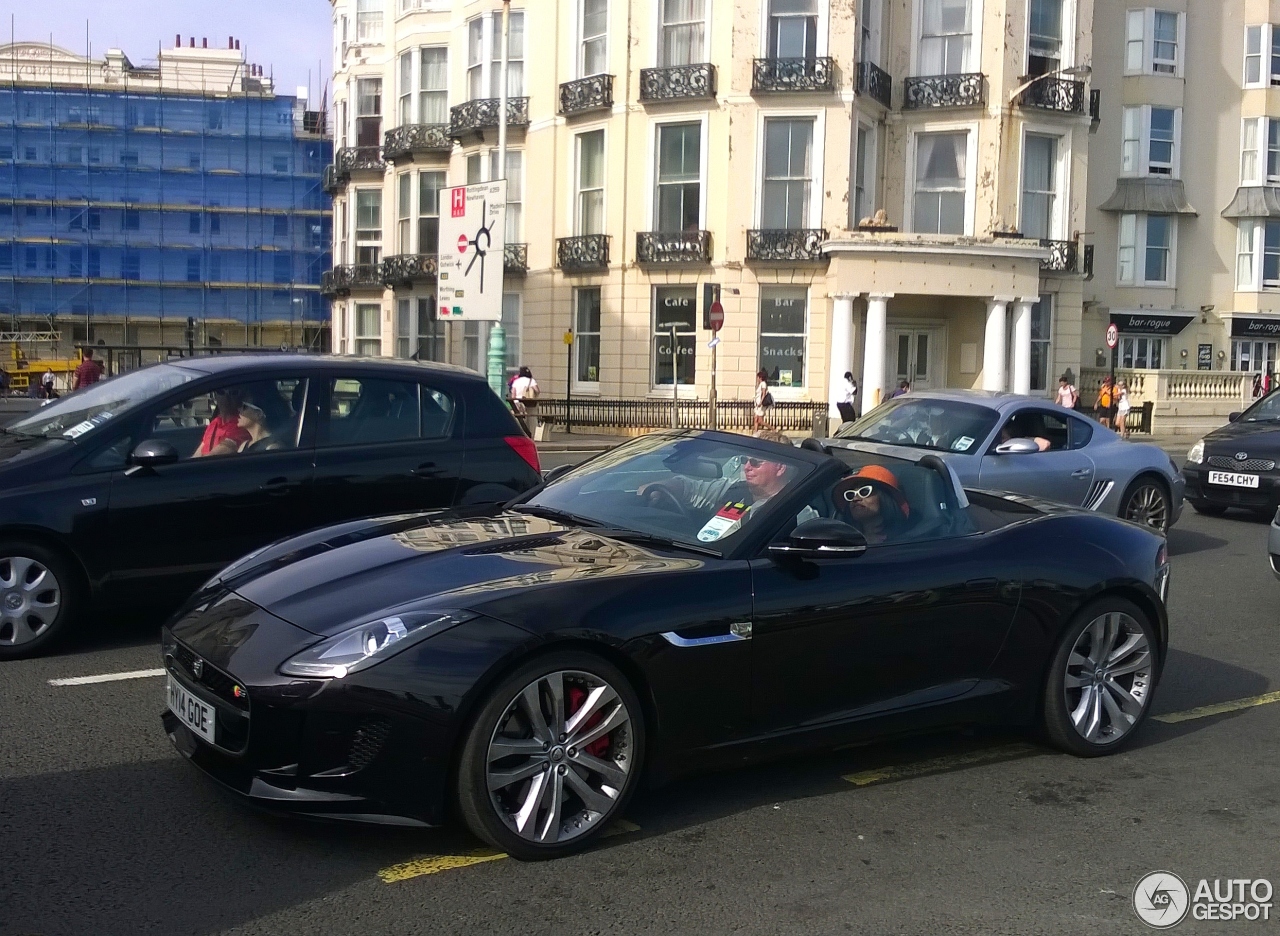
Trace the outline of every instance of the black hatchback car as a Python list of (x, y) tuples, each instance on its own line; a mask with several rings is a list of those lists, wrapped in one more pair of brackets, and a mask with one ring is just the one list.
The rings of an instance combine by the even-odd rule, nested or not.
[(1192, 446), (1183, 469), (1186, 485), (1185, 498), (1198, 513), (1214, 516), (1222, 515), (1231, 506), (1270, 516), (1280, 503), (1280, 393), (1273, 393), (1258, 401), (1242, 413), (1232, 413), (1229, 424), (1213, 431)]
[(104, 381), (55, 402), (0, 430), (0, 659), (40, 653), (93, 610), (122, 605), (168, 611), (228, 563), (285, 536), (366, 516), (509, 500), (540, 482), (536, 450), (505, 405), (478, 374), (459, 368), (392, 360), (268, 354), (198, 358), (156, 365)]

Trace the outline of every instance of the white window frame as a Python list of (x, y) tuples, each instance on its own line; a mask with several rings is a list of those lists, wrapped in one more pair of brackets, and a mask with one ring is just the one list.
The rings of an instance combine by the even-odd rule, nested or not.
[[(1280, 118), (1251, 117), (1242, 119), (1241, 140), (1240, 185), (1245, 186), (1280, 184)], [(1277, 130), (1277, 144), (1275, 148), (1277, 155), (1276, 166), (1278, 171), (1274, 173), (1270, 172), (1272, 147), (1271, 142), (1271, 132)], [(1251, 132), (1256, 135), (1250, 147), (1249, 136)]]
[[(853, 177), (854, 198), (851, 207), (855, 215), (850, 220), (849, 228), (856, 227), (862, 217), (874, 216), (878, 199), (877, 175), (876, 171), (878, 152), (878, 124), (859, 120), (855, 128), (853, 155), (855, 163)], [(858, 178), (861, 177), (863, 191), (868, 200), (867, 212), (859, 214), (856, 194)], [(857, 148), (857, 136), (859, 132), (866, 132), (866, 144), (861, 155), (867, 166), (862, 165)]]
[[(507, 182), (507, 205), (518, 205), (520, 210), (516, 220), (512, 222), (510, 213), (508, 211), (505, 232), (507, 244), (525, 243), (524, 231), (525, 181), (527, 170), (527, 162), (524, 148), (509, 147), (507, 151), (508, 162), (514, 158), (519, 160), (519, 170), (513, 187), (511, 177), (505, 176), (506, 166), (502, 168)], [(495, 147), (488, 151), (482, 165), (491, 180), (495, 178), (499, 150)], [(520, 197), (513, 200), (513, 189)]]
[[(417, 171), (413, 191), (413, 210), (414, 216), (413, 227), (415, 247), (418, 254), (428, 253), (424, 248), (422, 234), (422, 220), (433, 217), (439, 220), (439, 206), (438, 195), (440, 191), (444, 191), (448, 186), (447, 172), (441, 167), (440, 169), (425, 169)], [(441, 186), (437, 193), (437, 205), (435, 215), (423, 212), (421, 203), (423, 178), (434, 174), (442, 176)], [(438, 225), (437, 227), (437, 253), (438, 251)]]
[(882, 36), (883, 0), (858, 0), (857, 35), (855, 52), (856, 62), (866, 62), (879, 65), (882, 57)]
[[(569, 216), (572, 220), (572, 229), (576, 237), (591, 234), (606, 234), (608, 229), (608, 128), (604, 125), (583, 128), (573, 134), (573, 147), (574, 157), (571, 165), (572, 175), (569, 188), (571, 198), (569, 206)], [(601, 231), (586, 232), (582, 222), (581, 197), (584, 191), (581, 187), (581, 154), (583, 137), (594, 133), (600, 133), (602, 140), (603, 177), (601, 187)]]
[(910, 132), (904, 206), (904, 228), (914, 228), (914, 210), (918, 135), (931, 133), (967, 132), (965, 196), (965, 222), (963, 236), (973, 236), (976, 210), (976, 187), (979, 123), (975, 121), (965, 122), (945, 122), (933, 123), (913, 128)]
[[(603, 358), (602, 338), (604, 319), (604, 290), (601, 285), (590, 286), (574, 287), (572, 295), (574, 342), (572, 347), (573, 361), (572, 373), (574, 390), (596, 394), (600, 394), (600, 371), (602, 365), (598, 360), (596, 381), (579, 379), (581, 339), (584, 335), (594, 335), (597, 339), (598, 354)], [(580, 329), (579, 306), (579, 295), (588, 290), (594, 290), (600, 294), (600, 316), (597, 325), (599, 330), (595, 332), (585, 332)], [(651, 319), (651, 330), (654, 325)]]
[(397, 88), (396, 105), (396, 113), (397, 127), (415, 124), (416, 105), (415, 96), (416, 49), (406, 49), (397, 55), (395, 68)]
[[(352, 203), (354, 209), (351, 213), (352, 233), (352, 242), (354, 249), (353, 262), (360, 263), (359, 255), (362, 248), (376, 247), (378, 251), (379, 263), (385, 254), (385, 242), (384, 231), (386, 224), (386, 202), (385, 193), (381, 187), (366, 186), (353, 190)], [(358, 207), (359, 195), (366, 193), (376, 193), (379, 197), (379, 225), (377, 238), (360, 236), (359, 211)], [(369, 231), (373, 228), (366, 228), (362, 230)]]
[(395, 190), (396, 208), (396, 227), (397, 231), (395, 252), (399, 254), (412, 254), (415, 240), (415, 203), (417, 194), (416, 175), (412, 170), (396, 174)]
[[(982, 71), (981, 65), (983, 33), (984, 7), (985, 0), (970, 0), (971, 41), (963, 72), (969, 73)], [(912, 0), (912, 40), (910, 46), (910, 76), (920, 76), (919, 63), (920, 44), (922, 37), (923, 19), (922, 0)]]
[[(651, 5), (653, 46), (655, 54), (654, 66), (662, 67), (663, 35), (662, 4), (656, 0)], [(703, 35), (703, 42), (700, 58), (691, 64), (701, 64), (710, 62), (711, 34), (711, 27), (713, 20), (713, 5), (718, 0), (704, 0)]]
[[(465, 72), (467, 100), (496, 100), (495, 71), (500, 66), (501, 54), (501, 10), (481, 14), (466, 21), (466, 46), (467, 52)], [(526, 67), (528, 56), (528, 20), (524, 18), (526, 10), (514, 9), (509, 12), (513, 22), (516, 17), (521, 17), (524, 23), (523, 46), (518, 58), (514, 49), (509, 52), (509, 67), (518, 65), (521, 71), (520, 87), (521, 93), (512, 97), (527, 96), (529, 87), (529, 75)], [(480, 61), (472, 62), (471, 55), (470, 30), (475, 21), (481, 22), (481, 36)], [(480, 94), (473, 94), (472, 78), (478, 68)]]
[(575, 7), (575, 73), (579, 79), (589, 77), (595, 74), (609, 74), (610, 51), (609, 32), (609, 19), (612, 12), (612, 5), (611, 0), (606, 0), (605, 23), (605, 30), (602, 36), (604, 43), (604, 60), (602, 70), (595, 72), (587, 72), (586, 67), (586, 45), (588, 38), (585, 33), (585, 19), (586, 11), (585, 0), (577, 0)]
[(417, 348), (417, 316), (416, 299), (409, 297), (397, 297), (394, 313), (394, 327), (395, 357), (402, 359), (410, 359)]
[(1022, 230), (1023, 206), (1022, 202), (1025, 191), (1025, 160), (1027, 136), (1052, 137), (1056, 140), (1054, 165), (1053, 170), (1054, 200), (1049, 226), (1049, 240), (1066, 240), (1068, 213), (1070, 202), (1070, 176), (1072, 135), (1052, 126), (1024, 123), (1022, 131), (1019, 168), (1017, 216), (1019, 220), (1019, 230)]
[[(816, 12), (815, 57), (823, 57), (828, 55), (829, 43), (829, 8), (830, 0), (815, 0)], [(760, 0), (759, 51), (760, 57), (772, 57), (772, 51), (769, 46), (772, 0)]]
[[(1121, 367), (1137, 369), (1167, 369), (1170, 362), (1170, 342), (1167, 336), (1129, 333), (1121, 333), (1117, 347), (1117, 361)], [(1147, 349), (1147, 361), (1145, 367), (1137, 367), (1137, 348), (1139, 344), (1145, 344)], [(1154, 348), (1158, 348), (1160, 355), (1160, 368), (1152, 368), (1153, 356), (1150, 351)], [(1133, 363), (1127, 364), (1123, 363), (1126, 350), (1126, 345)]]
[[(1235, 292), (1267, 292), (1280, 291), (1280, 275), (1268, 281), (1265, 276), (1267, 254), (1266, 231), (1268, 219), (1240, 219), (1237, 230)], [(1280, 257), (1280, 241), (1271, 253)], [(1247, 263), (1247, 277), (1243, 274)]]
[[(1159, 107), (1160, 110), (1170, 110), (1174, 111), (1172, 162), (1168, 172), (1157, 171), (1158, 165), (1152, 163), (1150, 158), (1151, 146), (1151, 121), (1152, 105), (1143, 104), (1123, 108), (1121, 126), (1122, 134), (1121, 175), (1127, 177), (1146, 176), (1175, 179), (1181, 179), (1181, 144), (1183, 111), (1181, 107)], [(1129, 135), (1133, 113), (1138, 113), (1138, 143), (1137, 164), (1135, 168), (1125, 168), (1125, 147), (1134, 140)]]
[[(1181, 11), (1151, 7), (1127, 9), (1125, 20), (1125, 54), (1123, 58), (1123, 74), (1128, 75), (1146, 74), (1180, 78), (1184, 76), (1186, 15)], [(1157, 11), (1177, 16), (1176, 44), (1175, 57), (1171, 64), (1173, 70), (1158, 70), (1156, 66), (1166, 64), (1168, 60), (1157, 62), (1154, 58), (1155, 39), (1154, 34), (1155, 15)], [(1138, 48), (1139, 41), (1141, 49), (1141, 64), (1136, 64), (1132, 61), (1131, 50)], [(1136, 35), (1139, 24), (1141, 25), (1141, 36)]]
[(813, 123), (810, 158), (810, 192), (803, 229), (822, 228), (824, 176), (825, 124), (826, 108), (790, 110), (785, 112), (763, 111), (757, 112), (756, 155), (756, 201), (754, 223), (756, 228), (763, 227), (763, 191), (765, 167), (765, 120), (809, 120)]
[[(1059, 67), (1065, 69), (1075, 65), (1077, 8), (1076, 0), (1062, 0), (1062, 30), (1061, 47), (1059, 59), (1060, 63)], [(1030, 5), (1028, 2), (1027, 33), (1023, 53), (1023, 74), (1029, 74), (1030, 68)]]
[[(444, 123), (448, 124), (450, 90), (448, 78), (450, 63), (449, 49), (447, 45), (433, 44), (426, 44), (413, 49), (414, 87), (413, 93), (414, 99), (413, 112), (416, 123), (427, 124), (424, 113), (423, 100), (424, 95), (443, 92), (445, 97), (444, 114)], [(445, 64), (446, 80), (444, 88), (427, 89), (422, 86), (422, 56), (429, 50), (442, 50), (445, 54)]]
[(708, 151), (708, 116), (704, 113), (673, 116), (651, 122), (651, 132), (647, 141), (648, 155), (647, 162), (648, 224), (646, 231), (657, 231), (658, 200), (657, 195), (658, 167), (658, 141), (661, 126), (698, 123), (700, 128), (699, 205), (699, 230), (706, 229), (707, 207)]
[[(1169, 222), (1169, 240), (1166, 272), (1168, 277), (1166, 281), (1145, 280), (1146, 256), (1148, 248), (1147, 231), (1148, 214), (1125, 213), (1118, 218), (1116, 286), (1158, 288), (1176, 288), (1177, 251), (1178, 235), (1178, 214), (1165, 215)], [(1122, 275), (1125, 250), (1131, 251), (1130, 260), (1133, 269), (1132, 278), (1127, 280)], [(1126, 244), (1125, 227), (1132, 227), (1133, 242)]]
[[(385, 24), (384, 19), (384, 0), (355, 0), (356, 14), (356, 45), (371, 45), (382, 44), (384, 35)], [(360, 10), (361, 5), (367, 5), (370, 9)]]
[[(383, 348), (382, 324), (383, 312), (380, 301), (372, 302), (356, 302), (352, 304), (353, 312), (352, 347), (354, 354), (362, 356), (381, 356)], [(371, 308), (376, 309), (376, 327), (373, 334), (363, 334), (359, 332), (361, 310)], [(376, 353), (369, 353), (373, 348), (362, 348), (362, 344), (372, 345), (376, 341)]]

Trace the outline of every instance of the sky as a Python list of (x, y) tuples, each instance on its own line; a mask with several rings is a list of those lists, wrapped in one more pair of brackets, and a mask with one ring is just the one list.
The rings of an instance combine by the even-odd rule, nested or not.
[(81, 55), (85, 52), (86, 24), (93, 57), (100, 60), (107, 48), (121, 48), (134, 64), (150, 64), (159, 47), (172, 48), (175, 34), (182, 33), (184, 45), (194, 35), (197, 45), (207, 36), (211, 48), (226, 48), (228, 36), (238, 37), (249, 61), (274, 74), (277, 93), (292, 94), (310, 81), (312, 107), (317, 106), (321, 89), (331, 76), (331, 8), (328, 0), (81, 0), (44, 0), (40, 2), (0, 0), (0, 44), (9, 42), (11, 21), (15, 38), (20, 41), (49, 41), (51, 32), (54, 44)]

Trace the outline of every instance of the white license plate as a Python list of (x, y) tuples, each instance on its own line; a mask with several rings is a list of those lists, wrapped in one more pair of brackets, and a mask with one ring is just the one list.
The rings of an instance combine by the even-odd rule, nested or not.
[(1210, 484), (1214, 484), (1257, 489), (1259, 485), (1259, 476), (1250, 474), (1215, 471), (1210, 471), (1208, 478)]
[(215, 741), (215, 709), (194, 696), (169, 676), (167, 682), (167, 704), (169, 709), (190, 729), (211, 743)]

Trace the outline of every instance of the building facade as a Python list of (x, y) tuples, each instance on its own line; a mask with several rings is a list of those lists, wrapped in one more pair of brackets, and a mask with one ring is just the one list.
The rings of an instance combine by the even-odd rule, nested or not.
[[(1091, 54), (1092, 0), (762, 0), (733, 4), (712, 0), (516, 0), (511, 10), (506, 301), (507, 366), (532, 365), (545, 393), (635, 399), (708, 394), (713, 356), (701, 313), (701, 284), (718, 283), (726, 318), (714, 353), (720, 398), (750, 398), (757, 370), (766, 371), (776, 399), (828, 400), (845, 370), (860, 378), (866, 408), (902, 379), (917, 387), (986, 387), (1049, 394), (1061, 369), (1079, 366), (1082, 287), (1092, 253), (1083, 242), (1091, 97), (1081, 76)], [(434, 321), (437, 194), (443, 187), (496, 178), (501, 2), (489, 0), (334, 0), (336, 157), (329, 179), (335, 198), (334, 272), (325, 281), (333, 302), (335, 348), (350, 353), (433, 356), (484, 369), (484, 325)]]
[(40, 337), (35, 353), (61, 355), (71, 355), (74, 345), (294, 345), (327, 346), (328, 307), (319, 294), (321, 274), (330, 267), (331, 210), (320, 179), (333, 154), (319, 113), (307, 111), (305, 98), (275, 94), (271, 81), (236, 48), (211, 49), (190, 44), (161, 51), (153, 67), (135, 67), (119, 49), (93, 60), (43, 43), (18, 43), (0, 48), (0, 327), (18, 338)]

